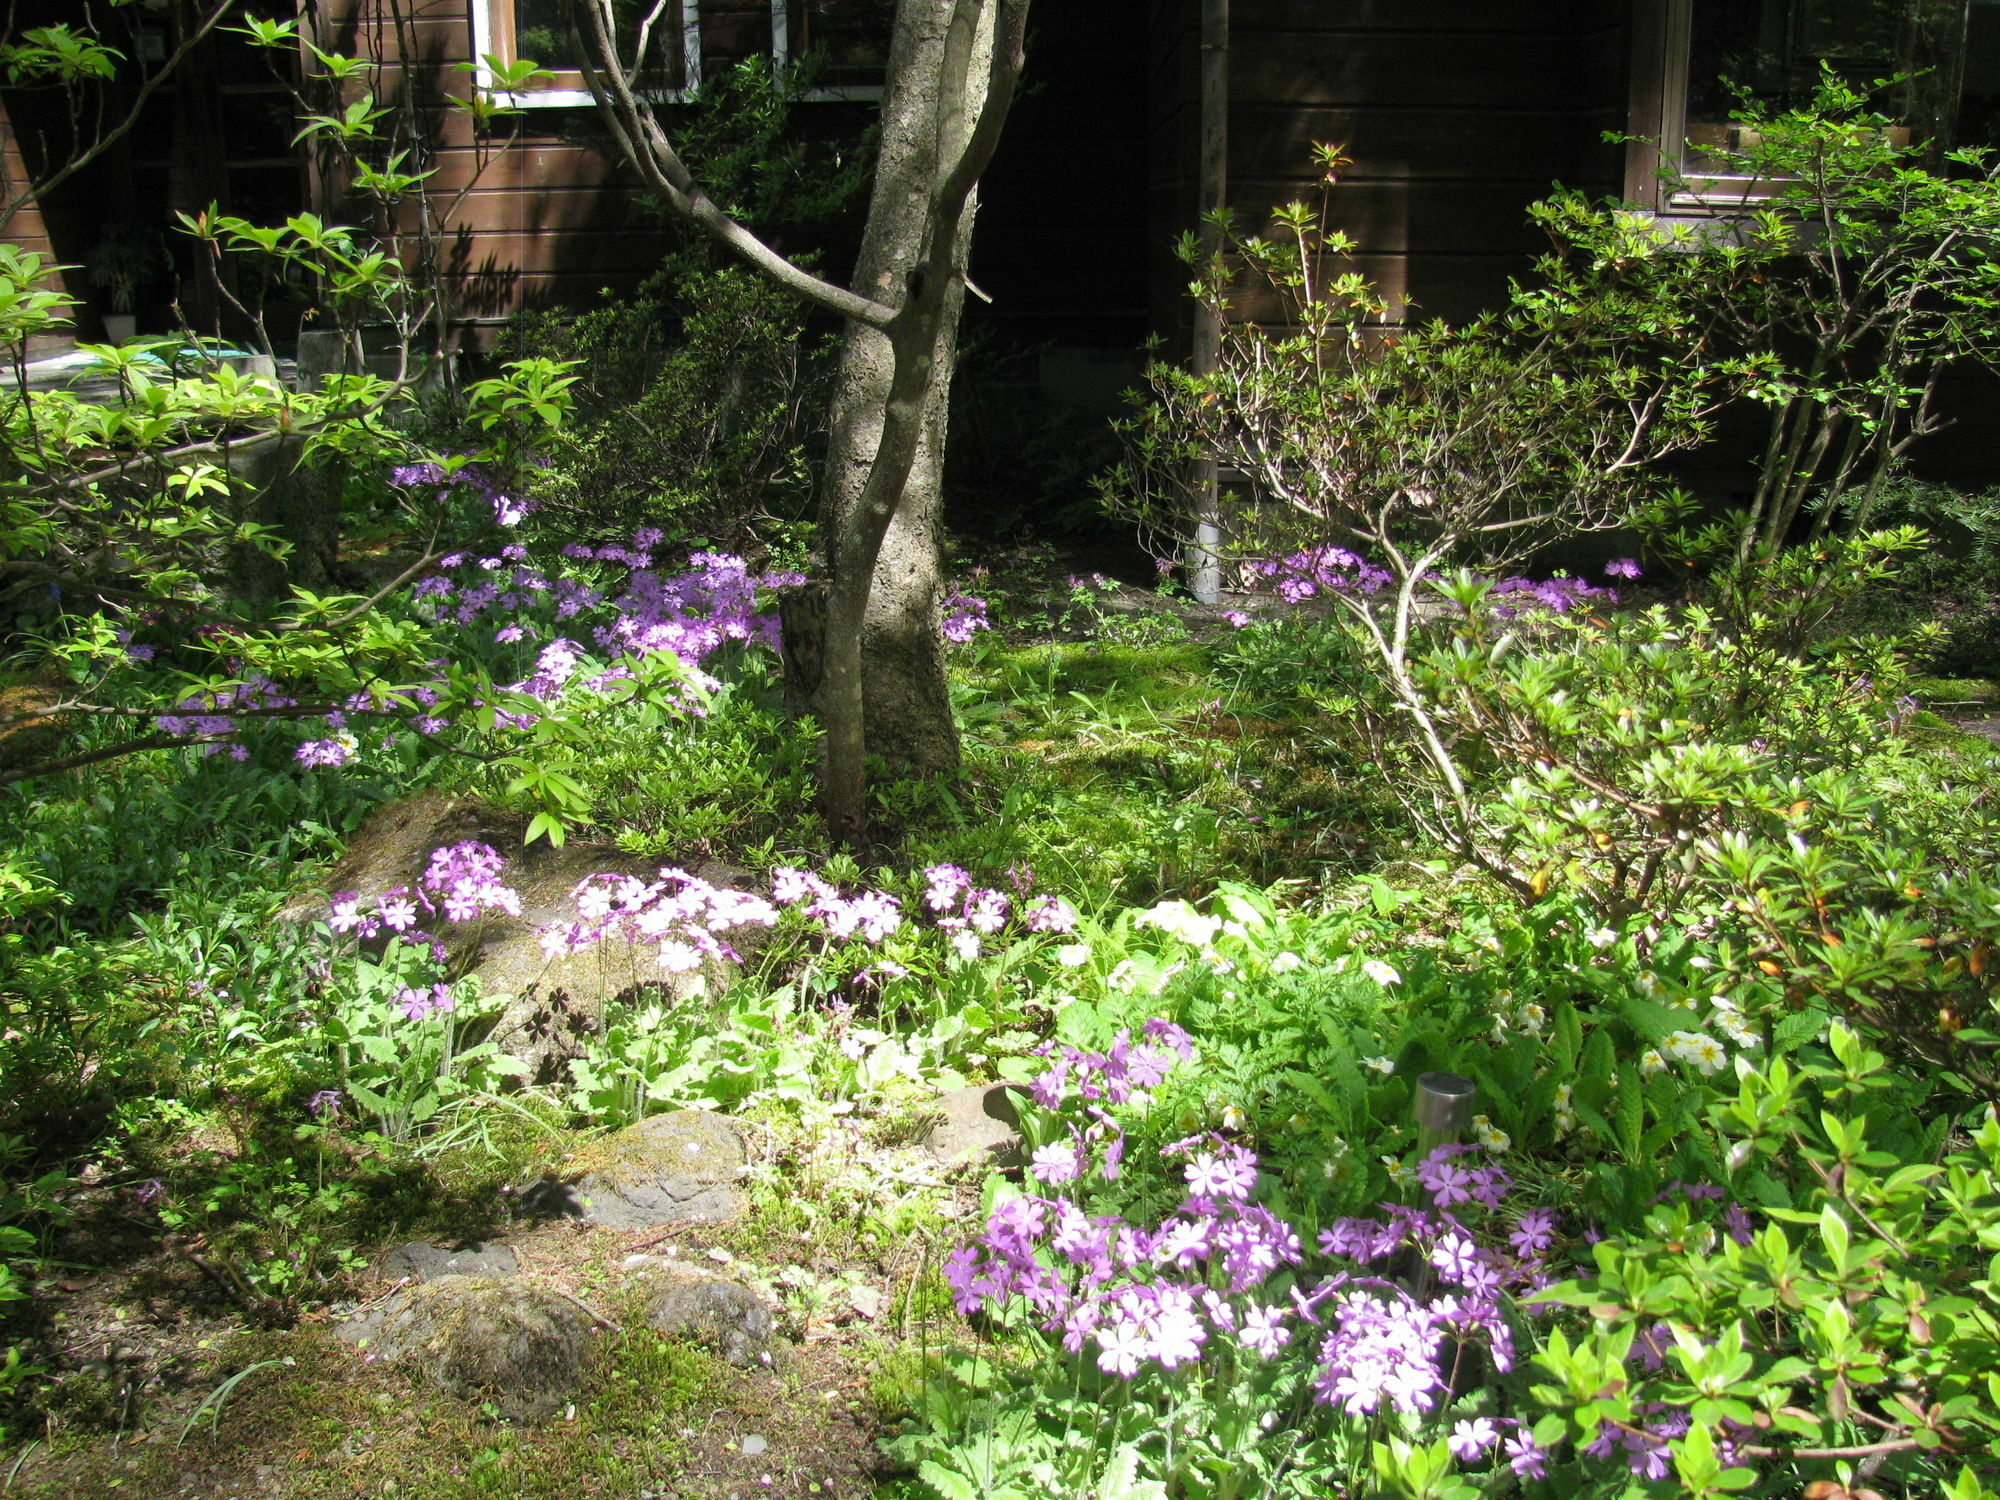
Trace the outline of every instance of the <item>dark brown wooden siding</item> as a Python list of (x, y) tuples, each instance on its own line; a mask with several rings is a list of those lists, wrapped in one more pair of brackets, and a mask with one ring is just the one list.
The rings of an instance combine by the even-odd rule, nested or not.
[[(458, 66), (473, 59), (469, 0), (402, 0), (400, 26), (382, 0), (336, 0), (331, 23), (335, 47), (379, 61), (378, 93), (399, 102), (414, 94), (433, 149), (430, 198), (446, 212), (440, 260), (453, 287), (454, 313), (468, 319), (498, 319), (528, 307), (583, 304), (608, 291), (627, 291), (657, 265), (668, 241), (656, 222), (640, 213), (633, 178), (593, 144), (593, 118), (589, 109), (537, 107), (523, 110), (482, 138), (449, 100), (466, 98), (472, 81)], [(712, 21), (704, 8), (704, 52), (746, 34), (758, 13), (766, 19), (755, 45), (768, 47), (768, 8), (750, 0), (718, 0)], [(321, 211), (338, 217), (341, 206), (321, 189)]]
[[(42, 256), (52, 266), (42, 282), (51, 290), (64, 291), (63, 275), (54, 268), (56, 259), (47, 224), (36, 200), (27, 195), (0, 224), (0, 242)], [(23, 194), (30, 179), (28, 165), (21, 152), (4, 100), (0, 100), (0, 209)], [(72, 340), (62, 335), (35, 335), (29, 342), (28, 354), (32, 359), (66, 348)]]
[[(1230, 198), (1242, 224), (1254, 227), (1277, 204), (1319, 196), (1310, 158), (1314, 142), (1341, 144), (1353, 160), (1328, 200), (1331, 222), (1355, 240), (1359, 267), (1373, 278), (1398, 319), (1416, 314), (1461, 317), (1495, 305), (1541, 244), (1524, 211), (1556, 183), (1609, 192), (1619, 158), (1600, 137), (1622, 121), (1625, 80), (1623, 0), (1233, 0), (1230, 64)], [(1154, 187), (1156, 218), (1190, 225), (1198, 119), (1192, 39), (1194, 0), (1157, 0), (1165, 15), (1161, 99), (1152, 119), (1160, 149)], [(1171, 293), (1186, 276), (1164, 265), (1156, 273)]]

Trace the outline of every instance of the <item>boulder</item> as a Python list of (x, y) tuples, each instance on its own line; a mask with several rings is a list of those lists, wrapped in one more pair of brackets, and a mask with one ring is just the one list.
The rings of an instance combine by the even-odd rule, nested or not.
[[(543, 927), (575, 920), (572, 891), (589, 876), (610, 872), (652, 881), (671, 860), (638, 857), (607, 845), (573, 842), (557, 848), (545, 842), (521, 846), (525, 820), (465, 798), (426, 793), (384, 805), (366, 819), (323, 884), (294, 896), (281, 913), (286, 920), (305, 922), (323, 917), (330, 895), (351, 890), (370, 896), (420, 880), (435, 849), (470, 839), (488, 844), (507, 856), (502, 879), (522, 900), (519, 918), (492, 913), (464, 926), (446, 925), (438, 931), (456, 967), (476, 978), (485, 997), (502, 1005), (490, 1037), (506, 1053), (527, 1062), (537, 1083), (565, 1079), (568, 1059), (579, 1056), (604, 1025), (608, 1007), (637, 1002), (648, 989), (673, 997), (694, 992), (693, 977), (662, 971), (650, 946), (609, 939), (576, 954), (549, 957), (539, 942)], [(743, 884), (748, 872), (711, 862), (689, 871), (716, 884)], [(711, 960), (697, 973), (710, 994), (725, 988), (732, 978), (729, 965)]]
[(740, 1128), (723, 1116), (701, 1110), (681, 1110), (651, 1117), (605, 1139), (598, 1148), (599, 1163), (574, 1184), (545, 1181), (523, 1196), (522, 1207), (530, 1213), (572, 1217), (614, 1229), (649, 1229), (668, 1225), (732, 1221), (748, 1206), (736, 1184), (747, 1174), (747, 1154)]
[(383, 1261), (380, 1273), (390, 1279), (414, 1278), (423, 1283), (454, 1275), (499, 1277), (519, 1274), (520, 1266), (516, 1253), (504, 1244), (471, 1244), (455, 1250), (424, 1242), (413, 1242), (390, 1251)]
[(690, 1271), (679, 1271), (647, 1301), (645, 1316), (648, 1325), (664, 1336), (683, 1339), (707, 1348), (737, 1368), (770, 1368), (775, 1363), (775, 1320), (769, 1307), (755, 1291), (737, 1280)]
[(396, 1293), (368, 1349), (375, 1358), (408, 1362), (435, 1385), (465, 1400), (490, 1404), (503, 1418), (533, 1422), (552, 1416), (573, 1398), (583, 1378), (594, 1326), (592, 1318), (571, 1300), (521, 1280), (486, 1276), (449, 1275)]
[(923, 1144), (946, 1164), (978, 1164), (1003, 1170), (1021, 1167), (1027, 1160), (1018, 1122), (1017, 1091), (1011, 1084), (976, 1085), (946, 1092), (937, 1101), (943, 1117), (927, 1131)]

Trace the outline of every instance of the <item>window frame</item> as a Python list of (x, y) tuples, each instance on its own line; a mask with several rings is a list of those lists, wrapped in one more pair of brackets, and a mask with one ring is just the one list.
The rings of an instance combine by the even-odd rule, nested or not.
[[(1694, 0), (1635, 0), (1633, 12), (1633, 58), (1625, 159), (1624, 194), (1626, 200), (1662, 214), (1710, 214), (1739, 208), (1773, 197), (1775, 188), (1752, 177), (1686, 173), (1687, 96)], [(1662, 173), (1669, 150), (1675, 157), (1671, 183)]]
[[(524, 91), (496, 91), (488, 56), (510, 63), (519, 60), (513, 46), (513, 0), (473, 0), (471, 11), (475, 79), (479, 88), (493, 93), (500, 103), (519, 108), (564, 108), (591, 107), (595, 101), (577, 73), (558, 73), (558, 86)], [(649, 97), (662, 102), (679, 102), (688, 98), (701, 82), (701, 0), (678, 0), (685, 80), (677, 87), (648, 91)], [(770, 0), (770, 55), (775, 75), (782, 77), (794, 59), (791, 43), (793, 9), (800, 0)], [(882, 83), (804, 89), (795, 96), (799, 102), (851, 103), (881, 101), (886, 89)]]
[[(1625, 200), (1663, 216), (1702, 218), (1742, 210), (1778, 196), (1777, 185), (1750, 176), (1691, 172), (1686, 169), (1687, 106), (1694, 0), (1633, 0), (1630, 84), (1623, 189)], [(1674, 153), (1672, 180), (1661, 176), (1668, 150)]]

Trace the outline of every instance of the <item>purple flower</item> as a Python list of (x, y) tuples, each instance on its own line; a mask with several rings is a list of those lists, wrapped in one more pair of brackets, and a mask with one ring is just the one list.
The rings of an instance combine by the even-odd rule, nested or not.
[(1635, 579), (1641, 576), (1642, 568), (1636, 560), (1629, 558), (1618, 558), (1607, 563), (1603, 570), (1606, 576), (1629, 579)]
[(1500, 1438), (1499, 1430), (1490, 1418), (1479, 1417), (1468, 1420), (1461, 1420), (1455, 1423), (1447, 1440), (1449, 1450), (1461, 1463), (1471, 1463), (1481, 1457)]
[(1226, 1146), (1216, 1152), (1196, 1154), (1185, 1169), (1185, 1176), (1192, 1192), (1203, 1197), (1246, 1200), (1255, 1185), (1257, 1173), (1256, 1156), (1241, 1147)]
[(1505, 1439), (1502, 1450), (1513, 1473), (1519, 1478), (1537, 1480), (1546, 1478), (1549, 1452), (1541, 1446), (1527, 1429), (1521, 1427)]
[(302, 742), (295, 751), (295, 759), (309, 767), (335, 768), (346, 764), (352, 757), (353, 742), (350, 736), (345, 739), (332, 738)]
[(336, 1119), (340, 1114), (343, 1096), (339, 1090), (328, 1089), (319, 1091), (312, 1095), (307, 1102), (307, 1110), (317, 1119)]
[(1291, 1340), (1291, 1330), (1285, 1326), (1282, 1311), (1276, 1307), (1258, 1306), (1250, 1309), (1244, 1314), (1237, 1336), (1241, 1343), (1266, 1359), (1274, 1357)]
[(1085, 1153), (1079, 1144), (1072, 1142), (1059, 1142), (1039, 1147), (1033, 1154), (1030, 1170), (1035, 1177), (1050, 1185), (1060, 1185), (1074, 1180), (1081, 1175), (1085, 1164)]
[(1509, 1236), (1509, 1242), (1517, 1255), (1524, 1257), (1545, 1253), (1553, 1244), (1555, 1217), (1553, 1210), (1537, 1208), (1525, 1212), (1516, 1220), (1516, 1226)]
[(1471, 1149), (1463, 1146), (1441, 1146), (1416, 1167), (1416, 1174), (1420, 1185), (1431, 1194), (1437, 1207), (1448, 1208), (1457, 1203), (1469, 1201), (1474, 1178), (1471, 1172), (1455, 1164), (1452, 1158)]

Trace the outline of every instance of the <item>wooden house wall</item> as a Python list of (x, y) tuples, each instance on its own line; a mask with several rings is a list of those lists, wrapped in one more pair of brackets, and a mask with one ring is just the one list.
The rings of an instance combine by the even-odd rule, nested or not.
[[(1623, 5), (1616, 0), (1232, 0), (1229, 121), (1229, 199), (1242, 225), (1255, 226), (1278, 204), (1319, 197), (1310, 151), (1315, 142), (1338, 143), (1352, 159), (1327, 201), (1330, 220), (1355, 240), (1357, 265), (1389, 301), (1395, 320), (1415, 314), (1460, 317), (1494, 305), (1542, 244), (1524, 211), (1558, 182), (1600, 192), (1612, 190), (1619, 158), (1601, 134), (1622, 124), (1625, 90)], [(1192, 224), (1194, 144), (1198, 139), (1194, 0), (1156, 0), (1164, 14), (1160, 96), (1153, 117), (1161, 164), (1155, 174), (1156, 242)], [(1171, 289), (1186, 275), (1163, 263), (1154, 273)]]
[[(42, 283), (52, 290), (65, 290), (64, 277), (54, 267), (57, 261), (47, 225), (39, 203), (30, 195), (0, 225), (0, 242), (41, 256), (52, 266)], [(0, 98), (0, 204), (13, 201), (30, 182), (29, 166), (24, 158), (4, 101)], [(59, 335), (36, 335), (30, 340), (28, 353), (32, 359), (67, 346), (69, 339)]]
[(1030, 43), (1021, 87), (996, 156), (981, 184), (981, 205), (971, 253), (971, 278), (993, 301), (967, 303), (971, 325), (992, 327), (1019, 341), (1054, 339), (1075, 346), (1133, 349), (1147, 329), (1148, 166), (1146, 30), (1149, 0), (1041, 0), (1032, 11)]
[[(497, 320), (523, 307), (586, 303), (607, 290), (628, 290), (657, 265), (667, 241), (657, 222), (641, 214), (632, 175), (592, 143), (594, 118), (588, 109), (531, 107), (505, 120), (483, 141), (448, 100), (467, 96), (471, 78), (457, 66), (473, 59), (467, 0), (333, 0), (330, 31), (334, 48), (375, 59), (381, 65), (378, 93), (398, 101), (414, 90), (435, 149), (430, 159), (432, 199), (448, 208), (438, 255), (454, 287), (455, 310), (464, 318)], [(705, 49), (721, 35), (743, 28), (705, 28)], [(732, 0), (727, 10), (755, 9), (755, 0)], [(321, 190), (322, 212), (339, 213)], [(415, 61), (401, 61), (407, 47)]]

